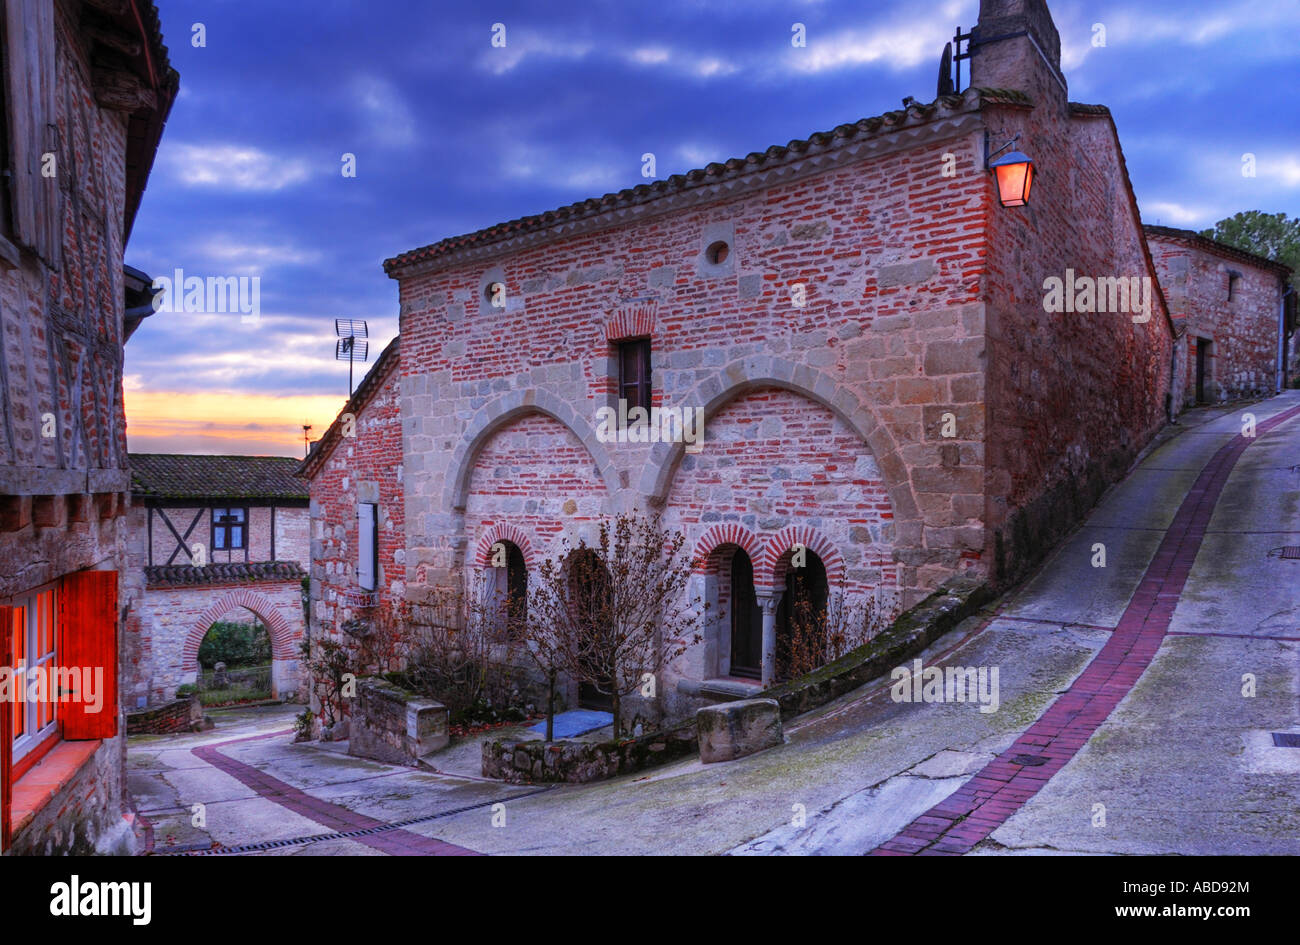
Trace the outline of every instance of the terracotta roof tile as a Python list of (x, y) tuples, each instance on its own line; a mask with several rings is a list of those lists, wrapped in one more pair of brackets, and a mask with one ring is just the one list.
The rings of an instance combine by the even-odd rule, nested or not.
[(940, 108), (957, 109), (964, 105), (1030, 105), (1030, 100), (1022, 91), (997, 89), (968, 89), (963, 93), (941, 97), (930, 104), (913, 103), (902, 109), (840, 125), (829, 131), (812, 133), (807, 139), (794, 139), (784, 146), (774, 145), (761, 152), (752, 152), (743, 158), (732, 158), (656, 181), (580, 201), (552, 210), (493, 225), (470, 233), (450, 237), (400, 254), (384, 261), (385, 271), (390, 274), (413, 263), (434, 258), (465, 248), (499, 242), (519, 233), (542, 230), (558, 222), (649, 202), (671, 194), (710, 184), (751, 172), (757, 167), (794, 160), (810, 150), (833, 147), (836, 140), (889, 131), (907, 123), (918, 124), (929, 120)]
[(129, 457), (134, 495), (149, 498), (182, 499), (282, 499), (305, 500), (309, 497), (306, 484), (292, 474), (300, 461), (290, 457), (219, 455), (195, 455), (130, 453)]
[(201, 566), (149, 566), (144, 568), (147, 587), (176, 587), (218, 584), (230, 584), (293, 580), (300, 581), (307, 574), (297, 562), (277, 561), (275, 562), (218, 563)]

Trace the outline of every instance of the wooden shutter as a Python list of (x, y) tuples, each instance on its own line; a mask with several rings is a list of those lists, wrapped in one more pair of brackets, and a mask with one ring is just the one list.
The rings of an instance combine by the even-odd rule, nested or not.
[(367, 503), (358, 504), (358, 583), (361, 589), (369, 591), (376, 589), (377, 568), (376, 541), (376, 505)]
[[(58, 142), (55, 87), (56, 81), (54, 11), (54, 0), (4, 0), (8, 101), (4, 104), (8, 110), (9, 155), (5, 155), (8, 177), (13, 239), (37, 253), (48, 264), (57, 268), (61, 232), (59, 174), (65, 173)], [(55, 154), (54, 177), (42, 176), (45, 153)]]
[(68, 740), (109, 738), (116, 735), (118, 719), (117, 688), (118, 676), (117, 647), (117, 571), (80, 571), (65, 576), (61, 589), (61, 609), (59, 665), (71, 668), (103, 668), (102, 704), (99, 712), (90, 711), (92, 707), (81, 701), (68, 701), (60, 705), (63, 721), (63, 738)]
[[(11, 816), (12, 798), (12, 759), (13, 739), (12, 718), (13, 704), (10, 699), (2, 699), (0, 703), (0, 851), (7, 850), (11, 843), (12, 820)], [(12, 667), (14, 663), (12, 643), (13, 637), (12, 627), (13, 611), (12, 607), (0, 607), (0, 667)]]

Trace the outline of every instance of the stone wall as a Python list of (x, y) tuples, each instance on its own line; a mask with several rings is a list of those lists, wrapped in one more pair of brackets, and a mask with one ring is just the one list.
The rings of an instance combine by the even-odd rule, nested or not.
[[(127, 193), (128, 114), (98, 105), (88, 40), (81, 34), (80, 4), (54, 3), (53, 70), (41, 74), (52, 86), (49, 119), (58, 129), (50, 135), (57, 174), (40, 185), (57, 189), (56, 218), (39, 221), (57, 236), (48, 258), (42, 248), (13, 248), (14, 233), (5, 227), (6, 250), (0, 264), (0, 601), (35, 588), (75, 571), (94, 568), (118, 571), (118, 605), (129, 626), (133, 593), (138, 587), (126, 575), (123, 516), (129, 506), (129, 484), (121, 378), (125, 337), (123, 257), (126, 205), (140, 196)], [(124, 739), (119, 736), (103, 741), (72, 781), (59, 787), (27, 824), (15, 824), (12, 853), (87, 852), (122, 828)], [(135, 169), (141, 186), (148, 166)], [(119, 649), (125, 635), (119, 625)]]
[(269, 629), (273, 654), (272, 687), (275, 698), (296, 699), (299, 686), (299, 644), (304, 632), (301, 584), (300, 580), (171, 587), (150, 585), (136, 603), (137, 613), (128, 628), (127, 660), (123, 667), (122, 698), (125, 704), (136, 708), (172, 700), (179, 686), (195, 682), (198, 670), (197, 651), (211, 624), (237, 607), (256, 614)]
[(1174, 321), (1184, 327), (1188, 341), (1180, 353), (1181, 384), (1176, 388), (1182, 404), (1195, 404), (1197, 344), (1208, 341), (1206, 400), (1210, 403), (1271, 394), (1276, 388), (1277, 375), (1279, 316), (1285, 283), (1278, 269), (1253, 263), (1249, 258), (1189, 232), (1148, 227), (1148, 240)]
[(124, 780), (125, 735), (119, 735), (101, 743), (90, 758), (67, 782), (62, 784), (26, 823), (14, 823), (14, 841), (7, 854), (52, 856), (63, 855), (83, 856), (97, 854), (134, 854), (136, 843), (123, 815), (126, 805)]
[(203, 708), (198, 696), (179, 698), (151, 708), (126, 713), (126, 731), (128, 735), (147, 734), (171, 734), (191, 731), (203, 722)]
[(482, 752), (482, 775), (515, 783), (544, 782), (584, 783), (642, 770), (699, 752), (699, 744), (694, 719), (688, 723), (666, 731), (652, 733), (634, 738), (600, 743), (573, 741), (484, 742)]
[[(1042, 0), (983, 1), (980, 19), (997, 14), (1008, 38), (981, 47), (972, 62), (972, 83), (1019, 92), (990, 107), (986, 115), (994, 150), (1020, 134), (1014, 147), (1030, 155), (1039, 170), (1027, 206), (1005, 208), (993, 200), (993, 177), (982, 176), (990, 192), (986, 222), (990, 249), (984, 286), (985, 349), (969, 352), (972, 362), (986, 365), (984, 549), (992, 580), (1003, 585), (1026, 573), (1129, 468), (1139, 452), (1164, 423), (1173, 366), (1173, 331), (1147, 250), (1115, 127), (1106, 108), (1070, 105), (1063, 76), (1036, 51), (1035, 41), (1055, 63), (1060, 52)], [(1069, 280), (1071, 276), (1134, 279), (1149, 290), (1150, 311), (1053, 311), (1048, 303), (1049, 279)], [(1028, 28), (1034, 36), (1007, 35)]]
[(422, 698), (382, 679), (371, 678), (358, 680), (355, 706), (349, 716), (349, 754), (395, 764), (414, 764), (422, 757), (447, 746), (450, 741), (447, 708), (434, 700)]

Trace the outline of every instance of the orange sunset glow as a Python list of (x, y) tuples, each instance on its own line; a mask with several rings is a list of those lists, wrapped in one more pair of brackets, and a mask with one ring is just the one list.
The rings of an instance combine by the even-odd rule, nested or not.
[(275, 455), (301, 457), (304, 453), (302, 424), (311, 423), (310, 438), (319, 438), (344, 405), (345, 398), (331, 395), (273, 396), (231, 391), (201, 393), (126, 389), (125, 402), (128, 424), (128, 448), (133, 452)]

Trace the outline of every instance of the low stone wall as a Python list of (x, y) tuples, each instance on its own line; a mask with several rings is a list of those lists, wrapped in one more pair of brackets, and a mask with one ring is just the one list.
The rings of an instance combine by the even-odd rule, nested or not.
[(419, 696), (383, 679), (368, 678), (357, 681), (357, 700), (348, 724), (349, 754), (388, 763), (414, 765), (421, 757), (449, 745), (448, 710), (441, 703)]
[(197, 695), (186, 698), (179, 698), (154, 707), (126, 713), (126, 731), (128, 735), (151, 734), (169, 734), (192, 731), (203, 724), (203, 707)]
[(633, 738), (605, 742), (555, 741), (532, 740), (514, 743), (484, 742), (482, 752), (482, 772), (484, 776), (512, 782), (555, 782), (584, 783), (642, 770), (698, 752), (699, 744), (694, 720), (678, 727)]
[(123, 735), (102, 742), (89, 760), (51, 795), (29, 821), (14, 823), (13, 844), (5, 853), (13, 856), (36, 855), (44, 856), (133, 855), (136, 851), (136, 840), (123, 815)]
[(954, 577), (945, 582), (934, 593), (896, 619), (891, 626), (862, 646), (806, 675), (761, 692), (759, 696), (775, 699), (780, 705), (783, 719), (807, 712), (890, 672), (922, 652), (925, 648), (979, 610), (993, 595), (988, 585), (972, 578)]
[[(891, 625), (866, 644), (808, 674), (756, 694), (759, 700), (775, 700), (781, 709), (776, 731), (782, 719), (804, 714), (886, 674), (921, 653), (928, 646), (977, 611), (994, 596), (987, 585), (969, 577), (954, 577), (916, 606), (899, 616)], [(674, 727), (634, 738), (600, 743), (565, 741), (484, 742), (482, 750), (482, 776), (514, 782), (588, 782), (642, 770), (699, 751), (700, 745), (695, 718)]]

